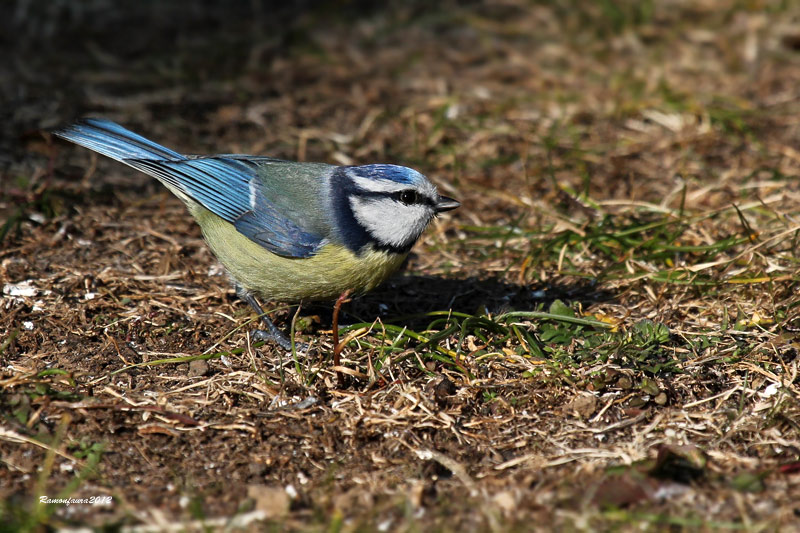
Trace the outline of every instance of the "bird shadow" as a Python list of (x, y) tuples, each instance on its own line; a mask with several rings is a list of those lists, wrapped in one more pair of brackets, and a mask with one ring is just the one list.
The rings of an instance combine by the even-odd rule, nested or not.
[[(414, 328), (421, 322), (430, 322), (430, 317), (413, 317), (436, 311), (451, 311), (475, 315), (494, 314), (512, 311), (527, 311), (542, 307), (546, 310), (554, 300), (579, 303), (584, 307), (594, 303), (612, 301), (616, 298), (616, 293), (599, 288), (593, 280), (579, 280), (574, 283), (518, 284), (497, 278), (476, 276), (459, 279), (414, 275), (405, 275), (392, 278), (379, 287), (365, 295), (354, 299), (341, 308), (340, 325), (356, 322), (372, 322), (375, 318), (412, 317), (403, 320), (403, 324)], [(329, 304), (304, 305), (303, 313), (318, 314), (323, 324), (330, 324), (333, 306)]]

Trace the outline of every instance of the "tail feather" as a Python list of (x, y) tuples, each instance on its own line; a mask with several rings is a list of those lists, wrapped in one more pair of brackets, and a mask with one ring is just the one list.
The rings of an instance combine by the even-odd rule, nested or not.
[(86, 118), (62, 129), (54, 130), (53, 134), (121, 162), (125, 163), (129, 160), (136, 159), (169, 161), (186, 160), (187, 157), (132, 132), (109, 120)]

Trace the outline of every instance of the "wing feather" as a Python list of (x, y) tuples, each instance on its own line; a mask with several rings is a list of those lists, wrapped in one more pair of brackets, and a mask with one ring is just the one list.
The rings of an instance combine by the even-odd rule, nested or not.
[(85, 119), (52, 133), (56, 135), (119, 161), (158, 179), (179, 196), (184, 195), (233, 225), (239, 232), (277, 255), (300, 258), (314, 255), (326, 239), (319, 230), (318, 216), (310, 226), (303, 223), (298, 215), (303, 209), (282, 210), (281, 202), (271, 201), (259, 172), (260, 168), (271, 163), (286, 163), (272, 158), (235, 155), (196, 157), (188, 157), (160, 145), (107, 120), (99, 119)]

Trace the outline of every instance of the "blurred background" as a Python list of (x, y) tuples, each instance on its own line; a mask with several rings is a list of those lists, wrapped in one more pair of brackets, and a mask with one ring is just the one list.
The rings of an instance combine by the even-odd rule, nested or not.
[[(710, 127), (767, 144), (776, 134), (795, 139), (796, 92), (800, 44), (798, 12), (789, 1), (632, 1), (500, 2), (236, 1), (114, 2), (99, 0), (45, 2), (18, 0), (9, 3), (2, 22), (1, 108), (0, 163), (5, 194), (14, 180), (30, 191), (43, 177), (53, 178), (47, 162), (56, 153), (38, 131), (87, 115), (106, 116), (186, 153), (247, 152), (292, 159), (346, 163), (401, 162), (431, 174), (450, 193), (458, 192), (503, 209), (480, 212), (473, 203), (458, 215), (486, 225), (523, 214), (539, 224), (542, 216), (529, 209), (543, 198), (557, 201), (558, 188), (651, 201), (674, 200), (675, 176), (692, 181), (726, 150), (707, 135)], [(686, 150), (664, 161), (656, 144), (644, 154), (636, 148), (659, 135), (686, 144)], [(136, 178), (149, 192), (156, 186), (143, 177)], [(688, 157), (690, 151), (703, 152), (698, 160)]]

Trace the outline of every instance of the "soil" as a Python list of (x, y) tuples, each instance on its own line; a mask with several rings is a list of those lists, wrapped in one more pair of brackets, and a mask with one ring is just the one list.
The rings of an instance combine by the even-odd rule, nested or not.
[[(543, 3), (303, 2), (277, 8), (270, 3), (156, 2), (17, 3), (3, 22), (0, 107), (0, 285), (6, 288), (0, 300), (0, 495), (5, 528), (100, 527), (275, 530), (548, 530), (764, 528), (787, 531), (800, 524), (800, 448), (796, 340), (797, 268), (784, 253), (772, 263), (786, 275), (765, 285), (725, 285), (713, 290), (641, 279), (595, 283), (609, 265), (596, 249), (572, 247), (545, 265), (522, 261), (534, 241), (481, 236), (479, 228), (573, 228), (598, 222), (576, 191), (601, 200), (679, 207), (681, 182), (688, 186), (684, 207), (707, 213), (782, 193), (774, 209), (794, 221), (800, 201), (796, 179), (749, 187), (752, 174), (767, 168), (775, 180), (797, 175), (797, 91), (800, 69), (791, 10), (745, 9), (731, 2), (655, 3), (646, 21), (633, 1), (613, 10)], [(378, 289), (345, 305), (342, 322), (375, 324), (343, 352), (342, 370), (332, 368), (331, 306), (303, 306), (296, 317), (297, 333), (312, 349), (302, 357), (251, 340), (255, 316), (239, 299), (181, 202), (148, 177), (52, 137), (46, 130), (86, 115), (107, 117), (183, 153), (249, 153), (341, 164), (384, 162), (417, 167), (463, 207), (434, 221), (400, 273)], [(448, 351), (464, 345), (464, 355), (453, 361), (411, 344), (376, 371), (382, 353), (375, 333), (390, 322), (425, 335), (433, 311), (494, 316), (510, 310), (533, 310), (558, 299), (588, 314), (627, 324), (646, 319), (669, 325), (673, 340), (741, 313), (787, 310), (782, 320), (727, 337), (725, 347), (675, 348), (682, 372), (649, 374), (611, 361), (551, 371), (548, 361), (520, 355), (516, 339), (494, 347), (478, 334), (438, 339)], [(36, 505), (41, 498), (112, 496), (112, 502)], [(296, 309), (274, 302), (268, 312), (280, 327), (289, 328)], [(710, 217), (694, 229), (715, 242), (727, 232)], [(766, 393), (771, 383), (782, 383), (781, 403)], [(728, 364), (737, 342), (749, 355)]]

